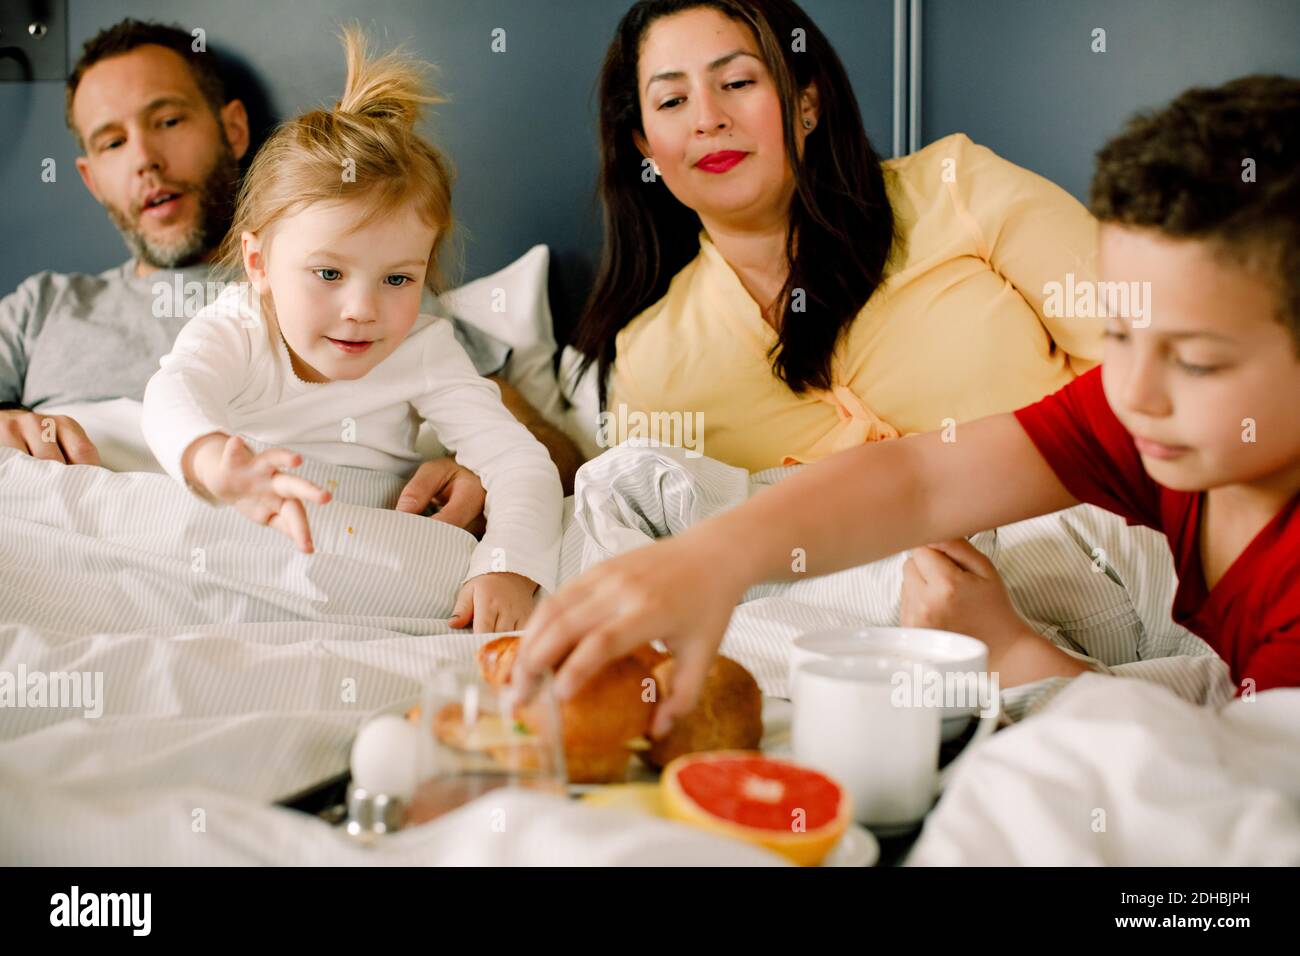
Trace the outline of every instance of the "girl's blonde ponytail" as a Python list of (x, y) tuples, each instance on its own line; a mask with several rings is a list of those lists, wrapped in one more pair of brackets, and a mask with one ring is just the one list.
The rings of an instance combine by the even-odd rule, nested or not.
[(428, 66), (396, 50), (377, 58), (371, 56), (365, 36), (360, 27), (353, 25), (344, 29), (341, 36), (345, 49), (347, 68), (345, 91), (335, 107), (335, 111), (378, 120), (396, 122), (413, 129), (420, 118), (423, 104), (446, 102), (430, 91), (427, 82)]

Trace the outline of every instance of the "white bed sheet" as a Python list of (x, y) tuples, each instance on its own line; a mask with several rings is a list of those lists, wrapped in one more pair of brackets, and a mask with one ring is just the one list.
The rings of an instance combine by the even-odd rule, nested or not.
[[(299, 556), (286, 538), (225, 509), (209, 508), (162, 475), (51, 464), (0, 448), (0, 671), (87, 672), (103, 674), (103, 715), (47, 708), (0, 709), (0, 862), (370, 862), (585, 863), (754, 862), (765, 854), (683, 829), (666, 838), (660, 822), (617, 818), (534, 795), (515, 795), (518, 829), (564, 836), (557, 842), (483, 838), (405, 836), (362, 858), (329, 827), (267, 804), (344, 768), (351, 738), (365, 714), (417, 692), (424, 676), (441, 662), (470, 660), (482, 638), (448, 629), (445, 620), (474, 543), (470, 535), (441, 523), (389, 511), (402, 482), (392, 477), (308, 464), (303, 473), (335, 487), (336, 501), (311, 513), (318, 554)], [(1221, 703), (1223, 670), (1201, 642), (1167, 621), (1172, 577), (1163, 541), (1131, 535), (1096, 509), (1074, 509), (976, 538), (1007, 578), (1015, 602), (1053, 638), (1117, 671), (1162, 665), (1172, 687), (1198, 704)], [(623, 447), (584, 466), (566, 521), (561, 578), (737, 502), (789, 470), (753, 475), (671, 449)], [(765, 693), (784, 697), (789, 640), (817, 626), (896, 622), (902, 557), (897, 556), (826, 578), (753, 588), (737, 611), (722, 648), (752, 670)], [(1061, 528), (1070, 521), (1088, 545), (1104, 545), (1122, 584), (1092, 572), (1090, 554)], [(1059, 686), (1021, 694), (1021, 711), (1046, 705)], [(207, 830), (195, 831), (196, 810), (202, 810)]]

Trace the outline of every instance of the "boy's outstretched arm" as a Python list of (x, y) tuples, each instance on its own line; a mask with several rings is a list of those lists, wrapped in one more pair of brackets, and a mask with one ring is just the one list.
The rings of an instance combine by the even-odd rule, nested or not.
[[(883, 558), (914, 546), (955, 538), (1076, 505), (1078, 501), (1067, 491), (1013, 415), (1004, 413), (956, 427), (948, 442), (943, 431), (866, 445), (836, 454), (763, 491), (743, 505), (698, 526), (682, 537), (718, 538), (732, 542), (733, 558), (746, 587), (760, 582), (826, 574)], [(806, 572), (794, 571), (793, 549), (802, 549)]]
[(941, 432), (866, 445), (836, 454), (677, 536), (605, 561), (567, 584), (540, 606), (530, 621), (516, 666), (515, 685), (527, 695), (545, 670), (559, 667), (557, 693), (574, 692), (606, 663), (652, 640), (664, 641), (678, 659), (670, 694), (656, 709), (656, 734), (693, 706), (734, 608), (748, 587), (759, 582), (824, 574), (869, 562), (917, 545), (954, 538), (1076, 504), (1012, 414), (1001, 414), (958, 427), (949, 442)]

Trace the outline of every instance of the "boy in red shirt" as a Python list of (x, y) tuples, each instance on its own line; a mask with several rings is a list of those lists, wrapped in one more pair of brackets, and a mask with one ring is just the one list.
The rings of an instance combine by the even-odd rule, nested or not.
[(1170, 540), (1179, 581), (1173, 616), (1223, 656), (1240, 691), (1300, 684), (1300, 80), (1255, 75), (1212, 89), (1191, 89), (1162, 111), (1137, 118), (1099, 153), (1090, 202), (1100, 224), (1100, 283), (1092, 302), (1111, 305), (1103, 364), (1033, 406), (960, 426), (954, 442), (937, 433), (846, 449), (678, 536), (598, 564), (537, 608), (525, 636), (516, 676), (526, 688), (545, 669), (562, 663), (557, 692), (574, 691), (607, 660), (659, 639), (679, 657), (673, 685), (657, 710), (656, 735), (692, 706), (735, 604), (753, 583), (798, 577), (791, 553), (806, 554), (806, 574), (828, 573), (916, 547), (905, 567), (904, 619), (974, 634), (990, 645), (990, 666), (1005, 686), (1088, 669), (1018, 618), (992, 565), (961, 536), (1088, 501), (1160, 531)]

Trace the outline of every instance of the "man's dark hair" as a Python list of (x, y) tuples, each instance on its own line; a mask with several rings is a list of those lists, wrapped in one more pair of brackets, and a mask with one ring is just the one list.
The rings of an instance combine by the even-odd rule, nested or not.
[(1100, 221), (1135, 227), (1151, 227), (1170, 237), (1206, 240), (1231, 261), (1262, 272), (1277, 284), (1279, 318), (1294, 336), (1300, 353), (1300, 79), (1276, 75), (1251, 75), (1216, 87), (1188, 89), (1163, 109), (1138, 115), (1099, 151), (1090, 197), (1091, 211)]
[(87, 40), (66, 84), (65, 120), (81, 146), (85, 146), (73, 120), (73, 103), (76, 91), (86, 71), (100, 61), (130, 52), (143, 45), (157, 45), (174, 51), (186, 61), (204, 98), (216, 114), (229, 101), (217, 58), (209, 52), (194, 52), (192, 33), (179, 27), (127, 18), (101, 31)]

